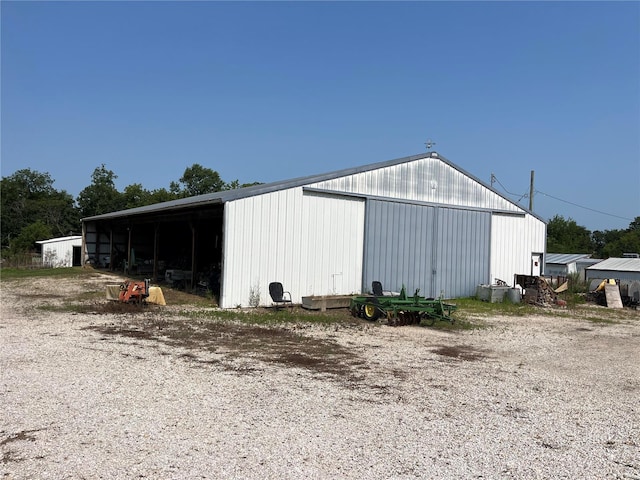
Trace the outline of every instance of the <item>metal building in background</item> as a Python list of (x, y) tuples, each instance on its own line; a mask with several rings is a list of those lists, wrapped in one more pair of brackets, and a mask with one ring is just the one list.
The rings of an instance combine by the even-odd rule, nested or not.
[(78, 235), (73, 236), (61, 237), (35, 242), (41, 246), (42, 266), (54, 268), (80, 266), (82, 265), (82, 237)]
[(578, 275), (581, 279), (585, 280), (585, 269), (603, 260), (590, 258), (590, 254), (563, 254), (547, 253), (545, 264), (545, 275), (552, 277), (567, 277), (571, 275)]
[(125, 258), (131, 268), (131, 251), (144, 268), (160, 279), (164, 270), (179, 268), (189, 273), (192, 286), (208, 278), (223, 308), (251, 305), (259, 298), (261, 304), (270, 304), (267, 285), (274, 281), (281, 282), (298, 304), (304, 296), (360, 293), (369, 289), (373, 280), (381, 281), (386, 290), (399, 291), (404, 284), (409, 292), (419, 288), (423, 296), (454, 298), (473, 295), (478, 284), (494, 283), (498, 278), (512, 284), (515, 274), (539, 275), (543, 273), (546, 239), (546, 224), (541, 218), (506, 198), (486, 184), (434, 152), (329, 173), (204, 195), (82, 219), (85, 257)]
[(609, 279), (623, 280), (628, 282), (635, 281), (640, 281), (640, 258), (627, 257), (625, 258), (618, 258), (612, 257), (586, 268), (586, 281), (594, 280)]

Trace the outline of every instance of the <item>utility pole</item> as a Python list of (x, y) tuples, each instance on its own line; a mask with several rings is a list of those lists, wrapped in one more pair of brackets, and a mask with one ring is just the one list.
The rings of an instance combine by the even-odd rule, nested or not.
[(533, 212), (533, 207), (534, 187), (534, 172), (533, 170), (531, 171), (530, 182), (529, 205), (529, 210)]

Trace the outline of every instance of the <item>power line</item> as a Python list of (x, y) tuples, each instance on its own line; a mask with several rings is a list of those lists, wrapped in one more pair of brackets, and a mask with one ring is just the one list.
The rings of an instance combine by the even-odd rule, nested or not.
[(497, 182), (507, 194), (514, 196), (520, 196), (519, 201), (528, 196), (526, 193), (521, 196), (517, 193), (509, 192), (494, 174), (492, 174), (492, 184), (494, 180), (496, 182)]
[[(535, 190), (535, 193), (543, 195), (553, 199), (559, 201), (587, 210), (604, 215), (630, 221), (633, 221), (633, 219), (605, 212), (581, 205), (575, 203), (567, 200), (562, 199), (538, 190)], [(519, 194), (509, 192), (493, 173), (491, 179), (499, 184), (506, 193), (513, 196), (519, 196)], [(523, 199), (529, 196), (528, 192), (524, 194), (516, 201), (519, 202)]]
[(535, 193), (544, 195), (553, 199), (587, 210), (597, 213), (629, 221), (633, 221), (633, 219), (601, 211), (588, 207), (571, 202), (540, 191), (535, 189)]

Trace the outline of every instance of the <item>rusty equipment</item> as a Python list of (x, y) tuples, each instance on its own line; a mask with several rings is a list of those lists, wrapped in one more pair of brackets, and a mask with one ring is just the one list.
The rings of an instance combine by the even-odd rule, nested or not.
[(146, 303), (146, 299), (149, 295), (150, 278), (143, 281), (126, 281), (120, 285), (119, 301), (124, 303), (141, 304)]
[(413, 296), (407, 296), (404, 285), (399, 295), (393, 296), (378, 295), (368, 296), (358, 296), (351, 298), (350, 309), (353, 316), (361, 317), (369, 321), (375, 321), (382, 317), (386, 317), (388, 324), (396, 326), (416, 324), (423, 325), (432, 325), (438, 320), (455, 322), (451, 314), (457, 309), (456, 305), (445, 303), (442, 298), (427, 298), (419, 296), (419, 289), (416, 290)]

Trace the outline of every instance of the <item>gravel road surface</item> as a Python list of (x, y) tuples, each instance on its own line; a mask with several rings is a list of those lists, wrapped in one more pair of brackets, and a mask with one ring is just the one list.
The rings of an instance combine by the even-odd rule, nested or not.
[[(640, 479), (640, 312), (603, 322), (573, 317), (565, 311), (557, 316), (483, 318), (484, 328), (451, 332), (419, 327), (392, 327), (350, 322), (338, 325), (291, 325), (275, 328), (186, 317), (181, 307), (152, 307), (139, 314), (65, 311), (57, 307), (77, 292), (100, 291), (114, 279), (97, 274), (90, 278), (2, 281), (0, 335), (0, 477), (8, 479), (186, 479), (209, 478), (266, 479), (424, 479), (461, 478), (517, 479), (584, 478)], [(595, 313), (606, 321), (611, 311), (596, 307)]]

